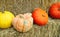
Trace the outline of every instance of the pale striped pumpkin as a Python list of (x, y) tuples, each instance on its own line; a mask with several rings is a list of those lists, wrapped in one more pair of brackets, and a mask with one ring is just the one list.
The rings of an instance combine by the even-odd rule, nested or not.
[(17, 31), (22, 32), (26, 32), (30, 30), (32, 28), (33, 24), (33, 19), (31, 13), (26, 13), (24, 14), (20, 14), (15, 17), (12, 22), (13, 26)]

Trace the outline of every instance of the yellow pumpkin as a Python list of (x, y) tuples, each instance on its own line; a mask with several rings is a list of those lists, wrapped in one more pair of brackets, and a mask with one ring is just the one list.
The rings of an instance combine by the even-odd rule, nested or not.
[(7, 28), (11, 27), (11, 24), (14, 17), (14, 13), (13, 15), (10, 11), (3, 11), (5, 12), (0, 12), (0, 28)]
[(32, 28), (33, 24), (33, 18), (31, 17), (31, 13), (26, 13), (24, 14), (20, 14), (15, 17), (12, 22), (13, 26), (17, 31), (22, 32), (26, 32), (30, 30)]

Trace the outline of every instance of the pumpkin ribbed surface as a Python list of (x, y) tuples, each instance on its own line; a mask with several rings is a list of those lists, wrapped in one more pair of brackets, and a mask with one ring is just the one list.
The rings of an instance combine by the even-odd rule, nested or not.
[(32, 28), (33, 24), (33, 18), (31, 17), (31, 13), (28, 13), (24, 14), (20, 14), (18, 15), (14, 18), (12, 23), (15, 29), (20, 32), (26, 32), (30, 30)]

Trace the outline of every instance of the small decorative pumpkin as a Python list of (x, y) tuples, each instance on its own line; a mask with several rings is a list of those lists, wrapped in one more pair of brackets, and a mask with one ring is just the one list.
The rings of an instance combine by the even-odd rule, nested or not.
[(46, 13), (47, 12), (39, 8), (37, 8), (32, 12), (32, 16), (34, 20), (34, 23), (40, 26), (45, 26), (48, 22), (48, 14)]
[(32, 28), (33, 24), (33, 18), (30, 16), (32, 16), (31, 13), (27, 13), (25, 14), (20, 14), (18, 15), (14, 18), (12, 23), (15, 29), (20, 32), (26, 32), (30, 30)]

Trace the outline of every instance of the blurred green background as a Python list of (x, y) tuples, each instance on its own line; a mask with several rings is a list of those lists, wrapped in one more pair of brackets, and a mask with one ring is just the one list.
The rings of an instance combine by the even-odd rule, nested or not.
[[(34, 24), (32, 29), (28, 32), (24, 33), (21, 33), (17, 31), (12, 27), (11, 27), (7, 29), (0, 29), (0, 37), (60, 37), (60, 19), (53, 19), (50, 17), (49, 16), (49, 20), (46, 26), (38, 26), (35, 24)], [(10, 11), (15, 15), (22, 13), (26, 13), (31, 12), (36, 8), (38, 8), (38, 7), (44, 10), (48, 13), (49, 8), (53, 3), (60, 2), (60, 0), (0, 0), (0, 11), (2, 11), (6, 10)]]

